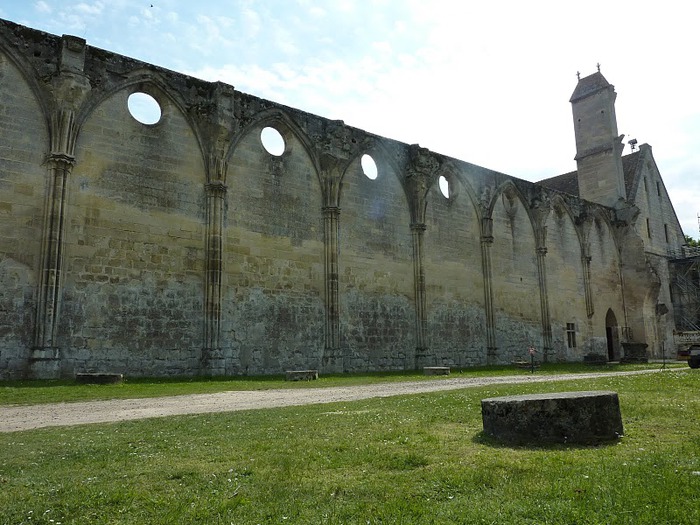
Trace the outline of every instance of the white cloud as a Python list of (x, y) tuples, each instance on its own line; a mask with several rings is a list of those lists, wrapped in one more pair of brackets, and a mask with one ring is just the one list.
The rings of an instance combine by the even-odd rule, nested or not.
[(75, 6), (75, 10), (82, 14), (89, 15), (99, 15), (103, 12), (104, 4), (101, 2), (95, 2), (91, 4), (87, 3), (80, 3)]
[(42, 14), (49, 14), (53, 11), (51, 7), (47, 2), (43, 1), (39, 1), (35, 3), (34, 7), (36, 11)]
[(253, 39), (259, 35), (261, 30), (262, 24), (260, 15), (254, 10), (250, 8), (244, 8), (241, 13), (241, 15), (244, 27), (245, 33), (247, 37)]
[[(676, 7), (640, 0), (632, 6), (607, 0), (591, 0), (572, 16), (568, 4), (556, 0), (459, 2), (452, 0), (349, 0), (213, 1), (199, 4), (180, 0), (161, 0), (153, 5), (127, 0), (76, 0), (61, 3), (43, 0), (2, 7), (3, 17), (23, 21), (30, 17), (29, 25), (60, 34), (72, 32), (88, 39), (89, 43), (210, 80), (222, 80), (245, 92), (345, 122), (374, 133), (410, 143), (417, 142), (438, 152), (531, 180), (547, 177), (575, 169), (575, 151), (569, 97), (576, 85), (575, 71), (590, 75), (600, 61), (604, 76), (616, 86), (619, 131), (654, 146), (654, 154), (685, 228), (691, 227), (700, 208), (700, 189), (693, 181), (700, 178), (700, 104), (695, 93), (700, 82), (700, 69), (694, 67), (696, 44), (695, 17), (680, 15)], [(593, 30), (597, 38), (583, 38)]]

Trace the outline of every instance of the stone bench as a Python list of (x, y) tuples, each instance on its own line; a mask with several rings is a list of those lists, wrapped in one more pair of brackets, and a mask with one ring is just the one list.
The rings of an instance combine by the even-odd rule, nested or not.
[(483, 399), (481, 403), (484, 434), (504, 442), (527, 444), (554, 443), (593, 444), (617, 439), (624, 435), (617, 392), (608, 391), (583, 391), (578, 392), (520, 395)]
[(123, 374), (117, 373), (76, 373), (75, 379), (77, 383), (82, 384), (117, 384), (123, 382)]
[(424, 375), (428, 376), (441, 375), (450, 375), (450, 367), (438, 366), (432, 367), (424, 367), (423, 370)]
[(289, 371), (286, 371), (286, 381), (298, 381), (303, 380), (307, 381), (314, 380), (318, 379), (318, 370), (293, 370)]
[(512, 365), (520, 369), (537, 369), (541, 366), (539, 362), (534, 362), (534, 365), (531, 361), (522, 361), (514, 361), (513, 360)]
[(608, 363), (608, 359), (606, 355), (600, 354), (586, 354), (583, 358), (584, 364), (593, 365), (604, 365)]

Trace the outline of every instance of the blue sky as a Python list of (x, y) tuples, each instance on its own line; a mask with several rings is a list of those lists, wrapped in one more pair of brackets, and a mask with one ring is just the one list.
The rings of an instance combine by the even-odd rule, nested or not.
[(602, 72), (617, 89), (618, 132), (651, 146), (685, 233), (697, 238), (700, 203), (700, 68), (695, 67), (699, 45), (696, 25), (700, 7), (681, 0), (627, 2), (592, 0), (585, 3), (560, 1), (346, 0), (5, 0), (0, 5), (0, 17), (55, 34), (71, 34), (85, 38), (89, 44), (208, 80), (221, 80), (247, 92), (408, 143), (417, 143), (434, 151), (533, 181), (574, 170), (575, 143), (569, 98), (576, 84), (576, 72), (592, 74), (600, 62)]

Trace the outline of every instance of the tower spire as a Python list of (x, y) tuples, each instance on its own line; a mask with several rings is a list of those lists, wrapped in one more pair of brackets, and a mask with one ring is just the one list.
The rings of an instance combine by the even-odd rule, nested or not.
[(613, 207), (622, 199), (626, 199), (626, 194), (621, 156), (623, 147), (622, 140), (624, 136), (618, 134), (615, 107), (616, 93), (613, 87), (600, 72), (600, 64), (597, 63), (597, 72), (579, 79), (571, 99), (575, 130), (579, 193), (582, 198), (608, 206)]

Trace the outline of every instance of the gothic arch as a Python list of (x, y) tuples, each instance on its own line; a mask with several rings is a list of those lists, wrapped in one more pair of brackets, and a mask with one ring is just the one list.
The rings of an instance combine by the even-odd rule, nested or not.
[(556, 193), (551, 198), (551, 206), (553, 211), (560, 210), (562, 214), (566, 214), (571, 222), (574, 225), (577, 238), (582, 251), (583, 249), (583, 240), (581, 228), (577, 224), (577, 220), (571, 208), (564, 198), (560, 194)]
[(605, 333), (607, 353), (607, 357), (609, 361), (617, 361), (621, 358), (620, 341), (620, 326), (616, 316), (612, 308), (609, 308), (606, 313), (605, 320)]
[(8, 43), (2, 35), (0, 35), (0, 64), (1, 66), (3, 55), (17, 69), (29, 87), (33, 94), (42, 111), (48, 135), (50, 132), (50, 109), (53, 104), (46, 91), (40, 83), (35, 69), (32, 65), (24, 56), (19, 54), (14, 51), (13, 46)]
[[(531, 345), (544, 350), (548, 343), (544, 336), (543, 326), (547, 321), (543, 308), (533, 308), (533, 290), (539, 290), (541, 294), (539, 260), (540, 255), (537, 250), (537, 234), (527, 201), (514, 183), (508, 179), (496, 189), (487, 211), (492, 221), (492, 242), (488, 250), (492, 261), (491, 270), (491, 286), (493, 301), (494, 321), (497, 355), (489, 356), (497, 362), (508, 362), (514, 359), (523, 358), (523, 353)], [(540, 302), (546, 296), (540, 295)]]
[(310, 138), (294, 120), (288, 113), (278, 108), (271, 108), (259, 112), (247, 123), (236, 132), (232, 139), (225, 157), (229, 162), (242, 140), (251, 133), (257, 130), (261, 130), (267, 126), (273, 127), (281, 134), (287, 145), (292, 137), (299, 141), (306, 155), (314, 167), (315, 174), (320, 185), (321, 184), (320, 173), (320, 161), (316, 153)]
[(460, 169), (452, 163), (449, 162), (441, 167), (437, 174), (437, 180), (442, 175), (446, 177), (448, 181), (453, 180), (457, 182), (461, 188), (455, 196), (456, 199), (461, 195), (463, 190), (474, 210), (478, 220), (481, 220), (483, 213), (481, 206), (479, 204), (479, 200), (473, 187), (469, 182)]
[(535, 223), (528, 201), (512, 180), (508, 179), (496, 188), (485, 211), (485, 216), (492, 217), (493, 211), (500, 197), (508, 213), (508, 207), (510, 207), (513, 213), (517, 213), (517, 205), (520, 204), (528, 218), (528, 222), (533, 233), (535, 232)]
[(426, 315), (428, 347), (433, 360), (423, 364), (463, 367), (484, 363), (487, 344), (487, 327), (481, 237), (481, 210), (476, 204), (476, 198), (470, 184), (462, 177), (458, 166), (448, 162), (439, 169), (435, 177), (445, 176), (457, 189), (446, 199), (434, 185), (428, 194), (425, 218), (426, 229), (424, 239), (426, 298)]
[(588, 321), (592, 311), (592, 301), (589, 284), (590, 267), (581, 235), (581, 231), (566, 201), (558, 194), (551, 198), (551, 211), (546, 221), (547, 233), (547, 254), (546, 252), (548, 302), (551, 326), (553, 359), (560, 361), (580, 360), (585, 350), (581, 344), (589, 338)]
[(615, 248), (614, 253), (615, 259), (619, 268), (620, 260), (620, 249), (618, 239), (615, 231), (615, 227), (607, 210), (595, 206), (591, 214), (591, 217), (595, 225), (599, 224), (604, 225), (606, 230), (613, 242)]
[[(379, 174), (377, 180), (381, 179), (389, 173), (395, 178), (403, 190), (401, 193), (407, 215), (410, 216), (410, 207), (409, 200), (402, 175), (402, 171), (392, 157), (391, 153), (383, 141), (375, 138), (369, 139), (365, 147), (359, 147), (343, 166), (341, 170), (340, 186), (339, 191), (339, 198), (338, 202), (342, 205), (343, 190), (346, 186), (345, 181), (352, 167), (357, 165), (364, 154), (371, 156), (375, 163)], [(376, 182), (372, 180), (372, 185)]]
[(186, 104), (179, 92), (171, 89), (166, 81), (157, 73), (149, 70), (138, 69), (127, 73), (125, 80), (106, 89), (97, 91), (93, 89), (81, 106), (76, 117), (75, 137), (76, 141), (84, 124), (100, 105), (114, 95), (124, 90), (129, 90), (130, 94), (142, 92), (151, 96), (157, 101), (166, 116), (171, 104), (184, 118), (195, 137), (204, 165), (206, 165), (206, 150), (200, 129), (186, 108)]

